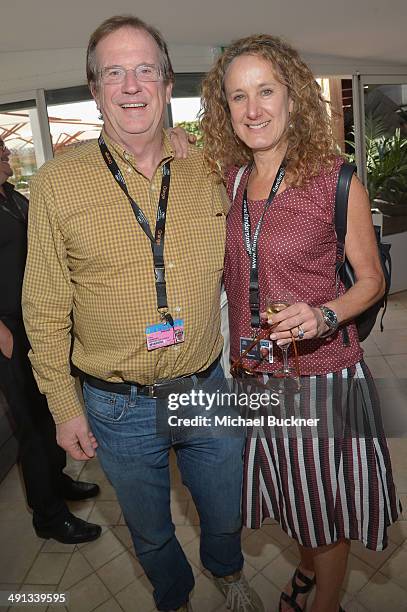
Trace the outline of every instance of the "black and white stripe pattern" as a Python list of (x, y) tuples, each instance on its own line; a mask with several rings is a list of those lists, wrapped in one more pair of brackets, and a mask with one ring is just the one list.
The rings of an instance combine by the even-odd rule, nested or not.
[(302, 545), (313, 548), (334, 542), (341, 538), (360, 539), (367, 548), (380, 551), (387, 546), (387, 527), (397, 519), (399, 509), (392, 474), (389, 454), (381, 421), (379, 404), (373, 381), (366, 364), (362, 361), (354, 366), (335, 373), (301, 378), (301, 391), (297, 398), (280, 403), (280, 416), (294, 415), (309, 418), (320, 418), (318, 425), (313, 429), (296, 426), (291, 432), (286, 428), (257, 427), (250, 431), (246, 447), (243, 504), (244, 524), (257, 529), (267, 517), (277, 520), (285, 531)]

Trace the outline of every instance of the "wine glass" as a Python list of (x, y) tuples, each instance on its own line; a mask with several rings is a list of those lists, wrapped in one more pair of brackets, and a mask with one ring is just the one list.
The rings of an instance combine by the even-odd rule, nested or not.
[[(283, 357), (283, 367), (273, 372), (272, 376), (282, 379), (295, 379), (297, 383), (297, 387), (299, 390), (299, 378), (298, 355), (294, 337), (291, 332), (291, 340), (289, 343), (279, 346)], [(295, 302), (294, 298), (289, 294), (266, 296), (266, 312), (269, 319), (273, 320), (273, 316), (285, 309)], [(296, 369), (295, 370), (289, 366), (288, 359), (288, 353), (292, 344), (294, 345)], [(284, 384), (279, 391), (284, 392)]]

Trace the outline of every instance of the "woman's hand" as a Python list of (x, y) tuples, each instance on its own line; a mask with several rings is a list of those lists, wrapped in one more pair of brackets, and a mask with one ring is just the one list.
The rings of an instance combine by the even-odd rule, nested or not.
[(174, 148), (175, 158), (178, 159), (186, 159), (188, 155), (188, 144), (195, 144), (196, 140), (196, 136), (192, 134), (187, 132), (184, 128), (177, 126), (177, 127), (168, 129), (167, 133), (170, 139), (172, 147)]
[(298, 302), (288, 307), (273, 315), (266, 315), (269, 325), (275, 326), (270, 336), (270, 340), (275, 340), (279, 346), (289, 343), (291, 339), (290, 329), (293, 335), (296, 340), (301, 340), (319, 337), (328, 331), (329, 329), (324, 320), (321, 312), (319, 308), (314, 308), (303, 302)]

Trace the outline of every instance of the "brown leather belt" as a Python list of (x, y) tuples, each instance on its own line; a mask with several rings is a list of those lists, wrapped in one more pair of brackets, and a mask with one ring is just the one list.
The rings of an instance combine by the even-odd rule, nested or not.
[(193, 378), (204, 379), (208, 378), (218, 365), (220, 360), (220, 355), (207, 369), (187, 376), (169, 380), (159, 381), (151, 385), (144, 385), (134, 382), (109, 382), (92, 376), (83, 372), (81, 374), (81, 379), (87, 382), (91, 387), (105, 391), (126, 395), (130, 395), (132, 387), (136, 386), (138, 395), (143, 395), (152, 398), (162, 399), (167, 397), (171, 393), (181, 393), (192, 389), (195, 385)]

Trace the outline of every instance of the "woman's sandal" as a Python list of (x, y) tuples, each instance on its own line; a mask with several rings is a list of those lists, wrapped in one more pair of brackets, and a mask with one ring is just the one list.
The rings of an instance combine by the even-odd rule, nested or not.
[[(298, 594), (303, 594), (308, 593), (312, 589), (315, 584), (315, 577), (311, 578), (306, 576), (297, 568), (292, 578), (291, 584), (293, 589), (291, 595), (289, 595), (282, 591), (279, 604), (279, 612), (283, 611), (282, 610), (282, 602), (286, 603), (292, 608), (293, 612), (303, 612), (304, 609), (299, 606), (296, 600)], [(298, 580), (302, 582), (304, 584), (299, 584)]]

